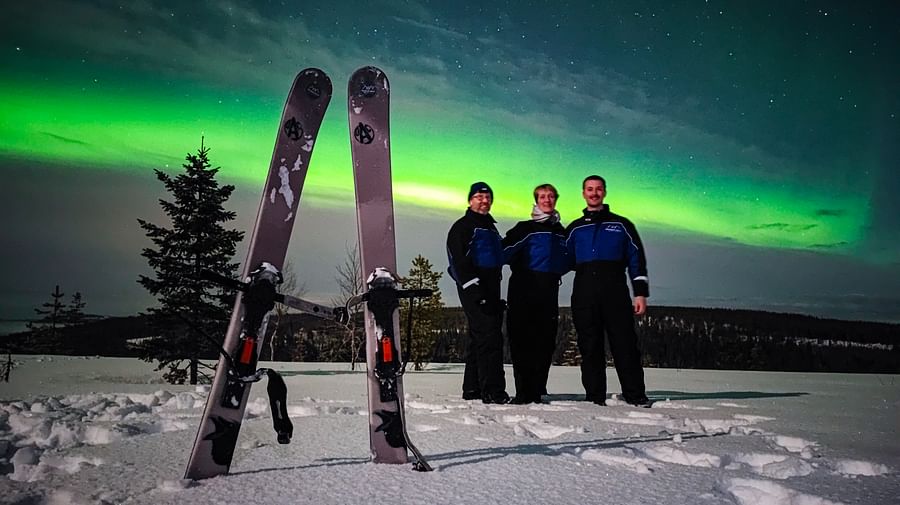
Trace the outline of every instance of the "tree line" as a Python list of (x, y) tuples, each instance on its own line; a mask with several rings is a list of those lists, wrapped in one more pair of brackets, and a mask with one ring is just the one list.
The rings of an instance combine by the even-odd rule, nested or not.
[[(800, 315), (726, 309), (651, 306), (646, 316), (636, 321), (645, 367), (827, 372), (900, 373), (900, 346), (896, 345), (900, 325), (895, 324), (823, 319)], [(304, 314), (286, 311), (273, 314), (268, 326), (268, 338), (261, 355), (262, 360), (285, 361), (362, 363), (365, 357), (362, 314), (356, 314), (356, 343), (351, 343), (346, 326)], [(46, 332), (38, 336), (26, 333), (5, 337), (13, 352), (137, 357), (150, 342), (160, 343), (147, 314), (140, 316), (102, 319), (59, 328), (53, 341)], [(430, 307), (422, 306), (430, 315), (418, 312), (421, 308), (415, 305), (411, 339), (408, 330), (407, 307), (401, 307), (401, 342), (413, 358), (409, 366), (421, 367), (428, 363), (463, 363), (466, 350), (467, 325), (460, 307), (441, 307), (436, 303)], [(553, 364), (575, 366), (581, 363), (569, 307), (562, 307)], [(211, 362), (219, 358), (214, 350), (201, 354), (201, 359)]]

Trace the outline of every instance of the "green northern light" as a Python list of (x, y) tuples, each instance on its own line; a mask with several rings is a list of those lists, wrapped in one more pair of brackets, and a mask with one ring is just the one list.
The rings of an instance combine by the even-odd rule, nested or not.
[[(581, 213), (580, 181), (593, 172), (608, 178), (610, 205), (640, 225), (750, 245), (854, 254), (864, 235), (864, 225), (872, 216), (868, 200), (879, 161), (859, 151), (867, 118), (876, 114), (881, 82), (854, 83), (850, 72), (866, 72), (868, 63), (817, 36), (835, 28), (827, 16), (786, 12), (779, 16), (743, 7), (706, 6), (686, 10), (662, 5), (648, 18), (643, 4), (611, 4), (600, 25), (546, 11), (543, 15), (571, 25), (570, 32), (546, 33), (543, 47), (527, 32), (516, 42), (522, 50), (541, 50), (533, 87), (512, 78), (515, 61), (503, 62), (496, 46), (460, 42), (460, 34), (445, 30), (451, 42), (427, 57), (422, 68), (385, 63), (392, 85), (392, 158), (396, 201), (450, 217), (464, 207), (467, 184), (482, 179), (495, 186), (494, 215), (502, 219), (520, 219), (529, 213), (533, 186), (550, 181), (561, 190), (560, 210), (567, 221)], [(58, 52), (50, 41), (7, 47), (0, 58), (11, 71), (0, 77), (5, 110), (0, 125), (0, 153), (7, 158), (40, 161), (86, 170), (144, 171), (152, 168), (177, 169), (202, 135), (225, 182), (252, 187), (262, 184), (289, 79), (289, 68), (273, 66), (274, 54), (246, 52), (239, 68), (253, 77), (242, 80), (231, 71), (224, 83), (189, 70), (191, 62), (207, 63), (193, 54), (171, 54), (144, 46), (141, 14), (120, 10), (124, 47), (91, 47), (102, 39), (82, 42), (83, 51)], [(309, 205), (347, 207), (352, 189), (344, 96), (346, 76), (327, 67), (336, 90), (318, 139), (306, 185)], [(595, 58), (615, 66), (598, 88), (588, 73), (582, 87), (611, 89), (600, 96), (599, 116), (578, 119), (580, 95), (561, 96), (560, 103), (544, 96), (553, 92), (554, 65), (567, 66)], [(402, 8), (394, 11), (396, 48), (380, 37), (360, 35), (378, 22), (358, 20), (355, 41), (331, 34), (317, 42), (337, 51), (374, 41), (387, 56), (418, 58), (417, 43), (440, 47), (416, 30), (426, 25), (403, 23)], [(465, 79), (427, 80), (428, 70), (447, 73), (443, 63), (474, 49), (476, 57), (484, 46), (483, 65), (510, 66), (508, 84)], [(154, 19), (145, 22), (157, 28), (155, 44), (193, 51), (186, 37), (176, 32), (160, 37), (171, 22)], [(228, 47), (261, 46), (229, 11), (234, 33), (220, 35)], [(631, 23), (645, 30), (642, 43), (657, 50), (637, 58), (627, 51)], [(782, 31), (759, 38), (754, 23), (734, 25), (736, 19), (764, 20)], [(802, 140), (824, 127), (833, 133), (825, 146)], [(860, 163), (872, 162), (873, 173), (855, 178), (849, 176)], [(597, 45), (577, 55), (578, 41), (598, 35)], [(773, 119), (803, 117), (807, 120), (771, 129)], [(351, 6), (340, 4), (332, 15), (336, 26)], [(78, 4), (58, 2), (64, 12), (80, 16)], [(860, 13), (849, 13), (855, 20), (849, 33), (862, 34)], [(259, 16), (275, 21), (270, 7), (259, 5)], [(680, 79), (682, 85), (653, 83), (660, 77)], [(783, 64), (771, 57), (791, 47)], [(11, 32), (27, 39), (20, 25), (10, 25)], [(702, 101), (735, 106), (703, 108)], [(167, 14), (167, 2), (151, 2)], [(552, 60), (554, 46), (566, 56)], [(172, 8), (171, 17), (192, 15)], [(152, 62), (173, 67), (161, 72)], [(849, 72), (833, 73), (834, 64)]]
[[(6, 6), (0, 22), (0, 199), (5, 257), (0, 262), (0, 317), (29, 318), (57, 283), (66, 291), (82, 290), (96, 313), (132, 314), (154, 302), (133, 280), (147, 266), (139, 252), (148, 244), (135, 219), (165, 220), (156, 201), (166, 195), (151, 170), (177, 171), (203, 140), (222, 183), (233, 184), (234, 227), (247, 230), (257, 205), (290, 82), (302, 67), (319, 67), (330, 75), (335, 92), (318, 137), (303, 192), (302, 210), (288, 254), (320, 302), (334, 296), (334, 256), (356, 237), (346, 101), (347, 77), (360, 66), (377, 65), (390, 76), (393, 182), (399, 263), (421, 252), (443, 271), (445, 230), (464, 212), (469, 184), (486, 180), (496, 192), (493, 213), (501, 233), (530, 214), (532, 187), (549, 181), (561, 191), (558, 206), (565, 224), (582, 214), (581, 180), (591, 173), (606, 177), (610, 209), (634, 221), (645, 243), (655, 305), (754, 308), (870, 320), (898, 321), (900, 302), (895, 287), (900, 281), (900, 101), (900, 5), (895, 2), (759, 2), (629, 0), (509, 3), (423, 0), (338, 0), (328, 3), (147, 0), (132, 4), (101, 0), (48, 0), (37, 6), (18, 1)], [(451, 305), (457, 290), (445, 275), (441, 287)], [(567, 276), (560, 291), (563, 306), (569, 293)]]
[[(867, 206), (861, 197), (851, 194), (837, 198), (825, 188), (817, 188), (804, 181), (776, 184), (730, 175), (726, 167), (697, 162), (682, 168), (656, 153), (581, 145), (553, 136), (522, 135), (500, 125), (461, 121), (439, 126), (426, 114), (396, 105), (404, 100), (395, 92), (392, 116), (392, 159), (397, 201), (452, 214), (465, 206), (466, 181), (485, 180), (494, 186), (496, 201), (493, 213), (499, 218), (521, 218), (529, 213), (531, 188), (546, 181), (555, 184), (563, 195), (558, 205), (566, 220), (581, 213), (580, 182), (585, 174), (598, 173), (609, 179), (609, 204), (643, 226), (685, 231), (765, 247), (831, 249), (847, 253), (860, 238), (859, 223)], [(0, 134), (4, 155), (73, 166), (78, 170), (106, 169), (132, 171), (179, 167), (184, 153), (195, 150), (202, 135), (225, 181), (238, 185), (262, 185), (271, 154), (274, 126), (278, 124), (282, 105), (276, 96), (229, 91), (193, 85), (167, 83), (165, 94), (142, 77), (131, 82), (19, 82), (4, 80), (0, 85), (6, 104)], [(330, 205), (347, 205), (352, 190), (345, 105), (341, 97), (342, 82), (335, 82), (336, 92), (318, 138), (306, 186), (315, 197), (316, 193), (339, 195)], [(821, 208), (858, 209), (838, 215), (817, 215)]]

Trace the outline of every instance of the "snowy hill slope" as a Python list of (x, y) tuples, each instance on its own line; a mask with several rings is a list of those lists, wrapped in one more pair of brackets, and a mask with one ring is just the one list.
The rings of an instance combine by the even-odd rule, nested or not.
[[(547, 404), (524, 406), (489, 406), (459, 399), (462, 367), (434, 364), (425, 372), (408, 373), (406, 381), (411, 436), (437, 471), (423, 475), (406, 467), (370, 464), (366, 434), (364, 373), (349, 371), (346, 364), (275, 363), (286, 377), (296, 438), (288, 447), (275, 443), (263, 387), (255, 386), (230, 475), (198, 482), (180, 480), (205, 399), (203, 388), (159, 384), (151, 365), (133, 359), (21, 356), (10, 383), (0, 383), (0, 503), (156, 503), (263, 503), (530, 504), (534, 503), (681, 504), (897, 504), (900, 500), (900, 376), (647, 369), (648, 394), (657, 401), (651, 409), (635, 409), (613, 399), (607, 408), (583, 402), (578, 368), (553, 367)], [(610, 369), (610, 392), (619, 391), (614, 372)]]

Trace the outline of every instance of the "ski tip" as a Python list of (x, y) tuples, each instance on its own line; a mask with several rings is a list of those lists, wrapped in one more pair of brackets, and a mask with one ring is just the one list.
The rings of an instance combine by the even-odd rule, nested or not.
[(328, 78), (327, 74), (322, 70), (318, 68), (312, 67), (304, 69), (299, 72), (298, 76), (309, 76), (319, 78), (323, 77)]
[(360, 80), (367, 81), (384, 81), (386, 88), (388, 81), (386, 73), (378, 67), (372, 66), (365, 66), (358, 69), (351, 75), (350, 80), (351, 86), (352, 83)]
[(385, 73), (377, 67), (370, 66), (360, 68), (353, 73), (349, 79), (348, 88), (350, 99), (359, 98), (369, 99), (379, 95), (386, 98), (390, 92), (389, 82)]
[(352, 75), (355, 76), (368, 73), (373, 74), (377, 76), (385, 74), (379, 67), (368, 65), (370, 66), (364, 66), (357, 69)]
[(330, 99), (332, 92), (332, 83), (328, 75), (323, 71), (317, 68), (310, 67), (303, 70), (298, 73), (295, 79), (294, 86), (300, 85), (305, 91), (308, 97), (315, 100), (323, 97), (326, 101)]

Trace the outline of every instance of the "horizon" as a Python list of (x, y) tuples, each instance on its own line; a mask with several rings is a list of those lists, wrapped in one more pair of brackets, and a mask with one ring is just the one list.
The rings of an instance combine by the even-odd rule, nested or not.
[[(167, 196), (151, 170), (175, 171), (204, 138), (221, 183), (237, 186), (226, 207), (238, 216), (229, 226), (246, 231), (255, 215), (279, 117), (292, 78), (302, 67), (320, 67), (330, 75), (335, 91), (315, 147), (288, 256), (312, 300), (327, 301), (336, 296), (335, 270), (357, 235), (344, 92), (347, 78), (355, 68), (370, 64), (383, 68), (391, 82), (393, 189), (399, 275), (419, 253), (446, 274), (445, 233), (466, 208), (465, 195), (470, 183), (483, 179), (495, 189), (494, 216), (502, 233), (530, 214), (532, 187), (548, 181), (558, 187), (563, 222), (573, 221), (581, 212), (580, 184), (584, 176), (598, 172), (608, 181), (610, 207), (635, 223), (647, 249), (652, 305), (766, 311), (854, 321), (900, 322), (900, 173), (900, 95), (900, 48), (892, 21), (900, 15), (899, 5), (849, 6), (837, 1), (807, 6), (769, 2), (741, 5), (715, 1), (685, 5), (634, 2), (507, 9), (470, 3), (457, 8), (430, 2), (370, 2), (368, 16), (358, 16), (355, 2), (337, 2), (328, 10), (253, 2), (243, 6), (151, 0), (138, 6), (52, 0), (41, 10), (15, 3), (3, 21), (0, 88), (7, 99), (0, 127), (0, 210), (5, 234), (0, 261), (0, 318), (28, 318), (58, 284), (67, 295), (80, 290), (90, 312), (131, 315), (155, 303), (135, 280), (149, 271), (139, 251), (150, 244), (137, 225), (138, 218), (165, 225), (157, 200)], [(446, 303), (458, 303), (454, 287), (444, 274), (440, 284)], [(566, 276), (559, 301), (567, 306), (572, 276)], [(244, 260), (244, 242), (234, 260)]]
[[(710, 311), (731, 311), (752, 312), (772, 315), (814, 319), (825, 321), (834, 321), (851, 324), (879, 324), (891, 326), (900, 326), (900, 320), (862, 320), (825, 317), (795, 312), (782, 312), (770, 310), (750, 309), (735, 307), (693, 306), (667, 305), (650, 305), (647, 310), (687, 310)], [(86, 321), (79, 324), (89, 324), (107, 319), (141, 317), (150, 315), (140, 311), (132, 314), (111, 314), (85, 313)], [(0, 336), (12, 335), (20, 332), (12, 332), (2, 329), (6, 326), (11, 326), (15, 325), (24, 327), (24, 324), (41, 321), (40, 319), (30, 318), (23, 318), (17, 319), (0, 317)], [(312, 317), (319, 317), (314, 314), (305, 312), (289, 307), (287, 314), (298, 315), (302, 314)], [(443, 309), (462, 310), (461, 305), (444, 305)], [(560, 305), (559, 310), (571, 310), (570, 305)]]

